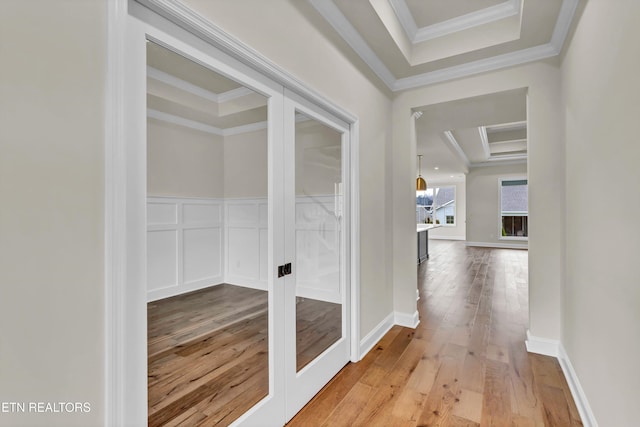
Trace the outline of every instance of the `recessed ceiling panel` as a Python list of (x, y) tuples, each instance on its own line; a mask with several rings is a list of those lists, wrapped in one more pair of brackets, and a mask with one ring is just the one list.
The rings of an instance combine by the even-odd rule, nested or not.
[(416, 24), (419, 28), (428, 26), (481, 10), (505, 2), (505, 0), (404, 0), (412, 15)]

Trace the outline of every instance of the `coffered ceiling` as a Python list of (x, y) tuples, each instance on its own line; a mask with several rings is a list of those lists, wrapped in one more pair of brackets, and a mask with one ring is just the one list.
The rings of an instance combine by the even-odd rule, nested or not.
[(526, 89), (524, 88), (426, 106), (416, 107), (414, 111), (417, 139), (417, 153), (423, 155), (422, 164), (422, 174), (429, 182), (460, 181), (470, 168), (492, 166), (503, 164), (527, 163)]
[(149, 118), (164, 121), (221, 136), (247, 132), (267, 128), (267, 98), (241, 85), (236, 82), (170, 50), (149, 41), (147, 45), (147, 114)]
[(579, 0), (308, 0), (390, 89), (396, 91), (439, 82), (555, 56), (560, 53)]

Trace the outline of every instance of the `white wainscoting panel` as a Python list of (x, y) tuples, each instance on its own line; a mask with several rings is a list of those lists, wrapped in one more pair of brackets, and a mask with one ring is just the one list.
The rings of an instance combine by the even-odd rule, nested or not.
[(225, 199), (225, 263), (226, 267), (225, 282), (232, 284), (264, 290), (267, 290), (268, 230), (268, 202), (266, 198), (257, 198), (255, 199)]
[(223, 201), (218, 199), (174, 198), (170, 197), (148, 197), (147, 205), (147, 300), (152, 301), (188, 292), (222, 283), (224, 275), (222, 270), (223, 248)]
[(148, 292), (155, 291), (166, 288), (178, 286), (178, 270), (177, 253), (178, 243), (177, 230), (155, 230), (147, 232), (147, 270)]
[[(268, 202), (266, 198), (243, 199), (195, 199), (163, 197), (148, 197), (148, 224), (147, 242), (148, 248), (148, 302), (222, 283), (226, 283), (258, 289), (266, 290), (268, 281)], [(336, 303), (341, 303), (340, 262), (340, 234), (339, 221), (334, 214), (336, 203), (334, 196), (298, 196), (296, 200), (296, 258), (294, 268), (296, 272), (298, 296)]]
[(214, 228), (203, 228), (185, 229), (183, 236), (184, 282), (189, 283), (215, 277), (222, 277), (221, 264), (222, 255), (221, 250), (221, 227)]

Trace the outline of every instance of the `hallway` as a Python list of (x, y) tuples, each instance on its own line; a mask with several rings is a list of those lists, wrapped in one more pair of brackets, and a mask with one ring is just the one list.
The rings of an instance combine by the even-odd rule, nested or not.
[(526, 353), (525, 342), (528, 320), (527, 251), (466, 247), (464, 242), (432, 240), (430, 244), (430, 259), (418, 266), (420, 324), (416, 330), (394, 326), (362, 361), (345, 367), (288, 425), (295, 426), (528, 426), (581, 426), (580, 418), (557, 360), (550, 357)]

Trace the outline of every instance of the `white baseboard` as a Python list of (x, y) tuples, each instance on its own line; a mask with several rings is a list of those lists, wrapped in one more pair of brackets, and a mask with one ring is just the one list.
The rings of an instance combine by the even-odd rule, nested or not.
[(147, 292), (147, 302), (151, 302), (187, 293), (218, 285), (224, 283), (222, 277), (213, 277), (184, 284), (180, 286), (176, 285), (164, 288), (151, 290)]
[(381, 321), (378, 325), (363, 338), (360, 342), (359, 360), (362, 360), (366, 355), (376, 344), (391, 328), (394, 324), (394, 314), (390, 313), (386, 318)]
[(528, 244), (523, 244), (525, 245), (519, 244), (505, 243), (483, 242), (471, 242), (467, 241), (465, 246), (480, 247), (494, 248), (507, 249), (528, 249)]
[(419, 318), (419, 314), (417, 310), (412, 314), (398, 312), (394, 312), (394, 323), (397, 325), (410, 328), (416, 328), (420, 322)]
[(430, 234), (429, 237), (430, 240), (453, 240), (462, 241), (466, 240), (466, 238), (461, 236), (436, 236), (432, 234)]
[(581, 418), (582, 423), (586, 427), (598, 427), (597, 421), (593, 413), (573, 367), (569, 358), (562, 344), (560, 342), (558, 360), (562, 369)]
[(558, 358), (559, 354), (559, 341), (533, 336), (528, 329), (527, 332), (527, 338), (525, 343), (528, 352), (554, 357)]
[(557, 340), (554, 340), (533, 336), (528, 329), (527, 334), (526, 347), (528, 352), (540, 354), (557, 358), (563, 372), (580, 415), (582, 422), (585, 427), (597, 427), (598, 425), (589, 404), (586, 396), (581, 386), (575, 371), (567, 354), (561, 342)]

